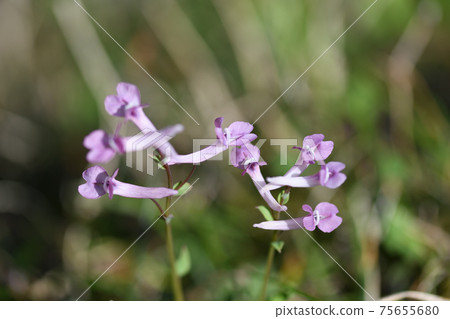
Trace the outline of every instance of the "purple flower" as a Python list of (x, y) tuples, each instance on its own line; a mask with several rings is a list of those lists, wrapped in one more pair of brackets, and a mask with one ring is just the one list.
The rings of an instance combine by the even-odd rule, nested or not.
[(325, 135), (321, 134), (313, 134), (304, 138), (302, 147), (294, 147), (301, 150), (301, 158), (303, 162), (313, 164), (317, 161), (319, 164), (323, 164), (323, 162), (331, 153), (333, 149), (334, 145), (332, 141), (323, 141)]
[(102, 130), (95, 130), (85, 137), (83, 144), (89, 151), (87, 155), (87, 161), (93, 163), (104, 163), (110, 161), (114, 157), (116, 153), (122, 154), (125, 153), (125, 139), (119, 136), (114, 136), (109, 134)]
[[(117, 85), (117, 95), (110, 95), (106, 97), (104, 104), (108, 113), (114, 116), (123, 117), (128, 120), (130, 120), (142, 131), (157, 131), (155, 126), (146, 115), (143, 110), (143, 107), (149, 106), (141, 104), (140, 92), (137, 86), (127, 83), (122, 82)], [(167, 142), (168, 143), (161, 144), (158, 150), (165, 157), (176, 156), (177, 153), (171, 144)]]
[(142, 108), (148, 105), (142, 105), (141, 102), (140, 92), (137, 86), (127, 83), (122, 82), (117, 85), (117, 95), (108, 95), (105, 100), (104, 104), (107, 111), (110, 115), (121, 117), (132, 120), (141, 130), (147, 129), (156, 130), (155, 126), (153, 124), (146, 116), (142, 109)]
[(253, 141), (257, 136), (250, 132), (254, 129), (250, 123), (237, 121), (232, 123), (226, 128), (222, 130), (223, 117), (219, 117), (214, 120), (217, 141), (211, 145), (203, 149), (193, 153), (185, 155), (178, 155), (172, 156), (166, 161), (168, 165), (180, 164), (184, 163), (199, 164), (199, 163), (210, 159), (226, 150), (231, 146), (242, 145)]
[(119, 117), (123, 117), (128, 120), (132, 120), (137, 127), (142, 131), (146, 130), (155, 131), (157, 130), (155, 126), (145, 114), (142, 108), (149, 106), (141, 104), (141, 98), (139, 88), (132, 84), (121, 82), (116, 86), (117, 95), (108, 95), (105, 100), (104, 103), (106, 111), (111, 115)]
[(270, 208), (276, 211), (285, 211), (287, 207), (278, 203), (267, 188), (264, 187), (266, 184), (263, 176), (260, 170), (260, 166), (267, 164), (263, 161), (259, 161), (260, 157), (260, 150), (255, 146), (251, 144), (246, 144), (239, 147), (232, 148), (230, 156), (232, 165), (243, 170), (242, 175), (246, 173), (249, 175), (258, 191), (262, 197), (266, 202)]
[(230, 159), (233, 166), (243, 170), (242, 175), (245, 175), (245, 173), (251, 173), (251, 171), (260, 166), (267, 165), (267, 163), (263, 161), (259, 161), (260, 157), (260, 152), (259, 148), (254, 145), (250, 144), (246, 144), (239, 147), (235, 147), (231, 150)]
[(325, 165), (322, 165), (319, 173), (320, 181), (320, 185), (324, 186), (328, 188), (334, 189), (338, 187), (344, 183), (347, 178), (345, 174), (340, 172), (345, 168), (345, 164), (340, 162), (330, 162)]
[(322, 231), (328, 233), (336, 229), (342, 222), (342, 218), (336, 215), (339, 212), (337, 207), (333, 204), (326, 202), (322, 202), (317, 205), (314, 211), (312, 210), (311, 206), (307, 205), (303, 205), (302, 208), (305, 211), (309, 213), (309, 215), (303, 218), (303, 224), (305, 229), (311, 231), (315, 230), (316, 226)]
[(222, 130), (223, 116), (215, 119), (214, 123), (215, 125), (215, 130), (217, 139), (225, 146), (238, 146), (249, 143), (257, 138), (256, 134), (251, 133), (253, 129), (253, 125), (247, 122), (237, 121), (232, 123), (226, 128)]
[(113, 136), (102, 130), (95, 130), (85, 137), (83, 145), (90, 150), (87, 155), (88, 162), (95, 163), (105, 163), (109, 161), (114, 157), (116, 153), (121, 154), (128, 152), (139, 151), (151, 147), (163, 149), (168, 143), (166, 142), (183, 130), (183, 126), (179, 124), (167, 127), (159, 131), (150, 131), (130, 137), (122, 137), (118, 136), (117, 131)]
[[(303, 171), (310, 165), (315, 163), (316, 160), (320, 164), (325, 164), (324, 160), (331, 154), (334, 145), (332, 141), (323, 141), (325, 135), (321, 134), (313, 134), (304, 138), (303, 143), (303, 147), (295, 147), (293, 148), (301, 150), (298, 158), (296, 162), (284, 175), (276, 178), (287, 178), (296, 177), (300, 176)], [(287, 184), (271, 182), (265, 187), (269, 190), (274, 190), (279, 188), (284, 185), (289, 185)], [(310, 187), (308, 186), (293, 186), (296, 187)]]
[(110, 177), (104, 168), (100, 166), (93, 166), (83, 172), (83, 177), (86, 183), (79, 186), (78, 191), (83, 197), (91, 199), (96, 199), (106, 194), (112, 199), (113, 195), (117, 195), (125, 197), (138, 198), (162, 198), (175, 195), (179, 192), (172, 189), (161, 187), (143, 187), (121, 182), (115, 179), (118, 173), (118, 168)]
[(336, 229), (342, 222), (342, 217), (337, 216), (338, 210), (336, 206), (330, 203), (322, 202), (317, 205), (314, 211), (312, 209), (310, 205), (303, 205), (302, 209), (310, 214), (305, 217), (294, 218), (287, 220), (268, 221), (252, 225), (255, 227), (270, 230), (280, 230), (284, 231), (301, 228), (304, 228), (310, 231), (314, 231), (317, 226), (322, 231), (328, 233)]
[(338, 162), (329, 162), (328, 164), (322, 165), (320, 171), (314, 175), (308, 176), (299, 176), (289, 177), (283, 176), (267, 178), (267, 180), (270, 184), (269, 185), (285, 186), (296, 187), (311, 187), (319, 185), (329, 188), (334, 189), (340, 186), (346, 179), (346, 175), (340, 172), (345, 168), (345, 164)]

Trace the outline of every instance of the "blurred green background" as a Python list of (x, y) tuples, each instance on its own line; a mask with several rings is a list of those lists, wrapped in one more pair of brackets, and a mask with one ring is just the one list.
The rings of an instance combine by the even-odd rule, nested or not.
[[(193, 138), (214, 137), (213, 118), (225, 115), (225, 125), (237, 120), (253, 121), (322, 54), (372, 2), (355, 0), (294, 1), (184, 0), (121, 1), (103, 0), (80, 2), (98, 23), (199, 122), (197, 126), (110, 37), (71, 0), (1, 0), (0, 13), (0, 300), (75, 300), (159, 215), (150, 201), (123, 198), (86, 200), (76, 192), (86, 165), (83, 137), (98, 127), (111, 132), (118, 120), (107, 115), (102, 104), (106, 95), (113, 94), (119, 80), (139, 85), (144, 103), (151, 103), (146, 113), (158, 127), (182, 122), (186, 131), (172, 140), (179, 153), (190, 153)], [(260, 138), (298, 138), (321, 132), (336, 145), (330, 159), (346, 163), (347, 182), (337, 190), (318, 188), (292, 191), (289, 214), (301, 217), (301, 205), (329, 201), (337, 205), (345, 222), (330, 235), (317, 231), (312, 234), (328, 253), (375, 298), (407, 290), (416, 290), (450, 298), (450, 2), (446, 0), (379, 0), (254, 126)], [(270, 232), (251, 227), (264, 219), (254, 207), (264, 203), (248, 177), (224, 162), (203, 162), (193, 177), (200, 178), (191, 192), (173, 206), (173, 226), (177, 254), (186, 246), (191, 258), (191, 268), (183, 280), (187, 300), (256, 300), (262, 281)], [(285, 245), (282, 254), (277, 254), (268, 293), (269, 300), (364, 300), (371, 299), (302, 230), (282, 234)], [(162, 220), (147, 232), (81, 299), (86, 300), (172, 300), (164, 240), (164, 226)], [(157, 186), (165, 184), (163, 170), (152, 176), (127, 167), (118, 156), (106, 169), (121, 168), (118, 179), (142, 185)], [(271, 164), (262, 168), (264, 176), (282, 175), (288, 167), (279, 164), (279, 148), (267, 142), (261, 148), (262, 157)], [(189, 165), (175, 168), (175, 176), (181, 180), (189, 171)], [(297, 151), (289, 150), (289, 164), (295, 162)], [(123, 130), (134, 133), (131, 123)]]

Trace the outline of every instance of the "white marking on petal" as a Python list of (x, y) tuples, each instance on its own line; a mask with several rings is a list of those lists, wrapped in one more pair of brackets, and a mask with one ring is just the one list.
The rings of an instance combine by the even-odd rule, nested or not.
[(129, 110), (133, 108), (141, 106), (138, 104), (133, 103), (129, 103), (125, 101), (123, 102), (127, 103), (125, 106), (125, 110)]
[(258, 162), (259, 161), (254, 158), (250, 158), (246, 160), (243, 164), (244, 167), (250, 165), (250, 164)]
[(315, 160), (315, 151), (317, 147), (317, 145), (315, 145), (312, 147), (308, 146), (310, 145), (306, 145), (302, 148), (313, 158), (311, 159)]
[(117, 144), (114, 139), (114, 138), (115, 137), (110, 135), (108, 139), (108, 143), (111, 148), (117, 153), (121, 153), (119, 146)]
[(108, 187), (111, 180), (111, 177), (109, 176), (107, 176), (104, 181), (103, 184), (103, 188), (106, 193), (109, 194), (109, 187)]
[(325, 165), (325, 177), (324, 184), (326, 184), (327, 183), (329, 179), (331, 174), (329, 170), (327, 165)]
[(316, 226), (318, 225), (320, 221), (323, 217), (324, 216), (321, 216), (318, 210), (314, 210), (313, 212), (314, 224)]
[(230, 145), (231, 139), (230, 133), (228, 127), (224, 129), (224, 135), (226, 140), (226, 144), (227, 146)]

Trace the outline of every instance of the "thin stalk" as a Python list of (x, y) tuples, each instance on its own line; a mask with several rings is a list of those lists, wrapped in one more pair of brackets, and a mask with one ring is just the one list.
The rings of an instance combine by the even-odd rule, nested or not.
[[(272, 234), (272, 236), (266, 262), (266, 270), (265, 272), (263, 284), (261, 290), (259, 300), (265, 300), (266, 298), (266, 293), (269, 280), (272, 266), (275, 253), (275, 249), (272, 243), (276, 241), (278, 237), (280, 231), (276, 230), (274, 230)], [(274, 220), (279, 220), (280, 216), (280, 211), (276, 212), (272, 211), (272, 215), (274, 218)], [(289, 194), (291, 187), (286, 186), (284, 190), (284, 194)], [(280, 201), (280, 205), (283, 205), (285, 202), (283, 196)]]
[[(269, 281), (271, 269), (272, 267), (275, 251), (275, 247), (271, 244), (276, 241), (278, 237), (279, 232), (278, 230), (274, 230), (272, 234), (272, 238), (270, 244), (266, 262), (266, 268), (264, 278), (263, 285), (261, 289), (259, 300), (263, 301), (266, 297), (267, 286)], [(277, 220), (279, 219), (280, 212), (276, 212), (274, 215), (274, 219)]]
[[(183, 292), (182, 288), (181, 279), (178, 275), (176, 271), (176, 260), (174, 250), (173, 237), (172, 233), (171, 220), (169, 212), (168, 212), (171, 205), (172, 197), (170, 196), (166, 198), (166, 210), (164, 215), (166, 228), (166, 243), (167, 251), (169, 259), (170, 267), (171, 278), (172, 288), (174, 295), (176, 301), (180, 301), (184, 300)], [(166, 171), (168, 183), (168, 188), (173, 188), (173, 180), (169, 165), (163, 165)]]
[[(173, 185), (173, 180), (170, 168), (170, 166), (166, 164), (167, 165), (164, 165), (165, 170), (167, 175), (168, 187), (170, 189), (172, 189)], [(168, 197), (166, 197), (166, 209), (167, 211), (168, 210), (171, 204), (171, 201), (172, 197), (170, 196)], [(165, 217), (169, 216), (168, 215), (168, 213), (166, 210), (166, 215)]]
[(165, 222), (166, 228), (166, 241), (167, 251), (169, 258), (171, 274), (171, 279), (174, 296), (176, 301), (183, 301), (184, 299), (182, 287), (181, 280), (177, 273), (175, 264), (176, 260), (175, 258), (173, 241), (172, 232), (171, 221), (169, 217)]
[(163, 214), (164, 216), (164, 211), (161, 206), (155, 199), (151, 198), (151, 200), (156, 206), (160, 212), (161, 217)]
[(198, 165), (193, 165), (193, 166), (190, 172), (187, 176), (175, 189), (177, 190), (181, 188), (185, 183), (187, 183), (192, 176), (197, 166)]

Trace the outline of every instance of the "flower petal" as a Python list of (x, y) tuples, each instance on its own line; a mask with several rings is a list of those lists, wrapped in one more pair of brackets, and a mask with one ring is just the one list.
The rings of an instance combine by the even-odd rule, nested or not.
[(334, 215), (333, 215), (329, 217), (321, 220), (318, 225), (318, 228), (322, 231), (326, 233), (328, 233), (336, 229), (342, 222), (342, 218), (338, 216)]
[(302, 176), (296, 177), (282, 177), (284, 176), (277, 177), (267, 178), (267, 181), (272, 184), (284, 186), (296, 187), (301, 188), (313, 187), (314, 186), (319, 185), (319, 179), (317, 175), (311, 175), (313, 176), (309, 176), (303, 177)]
[(322, 134), (313, 134), (311, 135), (305, 136), (305, 140), (308, 139), (314, 140), (313, 141), (315, 145), (316, 143), (316, 145), (323, 141), (323, 139), (326, 137)]
[(331, 153), (333, 149), (334, 145), (335, 144), (331, 141), (323, 141), (317, 146), (316, 159), (318, 161), (324, 161)]
[(112, 138), (109, 142), (109, 147), (113, 149), (114, 151), (119, 153), (122, 154), (126, 152), (125, 145), (126, 145), (126, 141), (130, 138), (126, 137), (121, 137), (117, 135), (116, 135), (112, 137)]
[(93, 184), (89, 183), (81, 184), (78, 188), (79, 193), (84, 197), (90, 199), (96, 199), (106, 194), (105, 190), (104, 190), (102, 185)]
[(234, 140), (234, 144), (240, 146), (251, 143), (253, 141), (257, 138), (257, 135), (252, 133), (248, 134), (246, 134), (241, 137), (239, 137), (235, 142)]
[(323, 162), (330, 154), (333, 148), (333, 143), (328, 141), (323, 142), (324, 136), (323, 134), (314, 134), (305, 137), (303, 141), (303, 149), (301, 153), (302, 160), (305, 162), (312, 162), (316, 161)]
[(222, 127), (222, 124), (224, 119), (223, 117), (219, 117), (215, 119), (214, 123), (215, 127), (215, 131), (216, 137), (219, 141), (225, 145), (227, 144), (224, 135)]
[(134, 108), (127, 110), (124, 114), (127, 118), (128, 119), (132, 120), (135, 125), (142, 131), (148, 130), (151, 131), (155, 131), (157, 130), (155, 126), (147, 116), (141, 107), (134, 107)]
[(334, 189), (342, 185), (345, 181), (347, 177), (345, 174), (341, 173), (337, 173), (331, 177), (325, 185), (327, 188)]
[(199, 151), (190, 154), (184, 155), (179, 155), (177, 154), (169, 156), (168, 157), (167, 165), (172, 165), (185, 163), (198, 164), (202, 162), (210, 159), (226, 150), (228, 147), (223, 144), (218, 140), (217, 142)]
[(252, 159), (256, 161), (258, 161), (260, 157), (260, 150), (257, 146), (248, 143), (241, 146), (240, 149), (242, 152), (244, 158), (244, 162), (250, 159)]
[(87, 161), (91, 163), (106, 163), (113, 159), (116, 153), (113, 149), (109, 148), (96, 148), (98, 149), (93, 149), (88, 152), (87, 157)]
[(321, 165), (321, 167), (319, 171), (319, 177), (320, 185), (325, 186), (327, 185), (325, 184), (329, 181), (331, 174), (331, 172), (328, 166), (326, 165)]
[(184, 130), (184, 126), (181, 124), (174, 124), (176, 125), (169, 126), (164, 128), (158, 131), (163, 135), (171, 138), (180, 133)]
[(84, 142), (83, 140), (83, 145), (90, 150), (87, 155), (87, 161), (93, 163), (102, 163), (110, 161), (115, 155), (115, 151), (109, 145), (109, 135), (105, 131), (101, 130), (95, 130), (85, 137)]
[(304, 204), (303, 206), (302, 204), (302, 209), (306, 212), (307, 212), (312, 215), (313, 213), (312, 207), (310, 205)]
[(296, 163), (282, 176), (287, 177), (296, 177), (300, 176), (302, 172), (306, 170), (306, 168), (310, 165), (308, 162), (304, 162), (302, 159), (301, 154), (300, 154), (298, 159)]
[(215, 119), (214, 124), (216, 128), (221, 128), (223, 123), (224, 117), (219, 117)]
[(333, 204), (326, 202), (322, 202), (318, 204), (315, 209), (317, 210), (322, 217), (328, 217), (332, 215), (336, 215), (339, 211), (337, 207)]
[(254, 224), (253, 227), (269, 230), (279, 230), (284, 231), (301, 228), (303, 227), (303, 219), (304, 218), (301, 217), (297, 218), (285, 220), (268, 221), (262, 222), (258, 224)]
[[(159, 131), (155, 131), (145, 130), (140, 133), (126, 139), (125, 150), (129, 152), (138, 151), (153, 147), (155, 149), (161, 150), (163, 147), (166, 148), (166, 145), (171, 138), (183, 130), (183, 126), (180, 124), (167, 127)], [(168, 151), (164, 152), (164, 157), (168, 156), (167, 152)]]
[(97, 147), (101, 146), (105, 147), (105, 141), (107, 142), (108, 138), (108, 134), (103, 130), (98, 129), (100, 130), (95, 130), (93, 131), (84, 138), (83, 142), (83, 146), (89, 149), (97, 148)]
[(122, 82), (117, 85), (117, 91), (118, 95), (122, 100), (126, 101), (129, 107), (139, 106), (140, 104), (140, 93), (138, 87), (132, 84)]
[(111, 176), (112, 179), (115, 179), (118, 174), (119, 170), (119, 168), (117, 168), (113, 173)]
[(320, 185), (333, 189), (339, 187), (346, 179), (346, 175), (339, 172), (345, 168), (345, 164), (338, 162), (330, 162), (325, 165), (322, 165), (319, 172), (320, 178)]
[(120, 196), (134, 198), (154, 198), (154, 199), (177, 195), (178, 191), (177, 190), (161, 187), (143, 187), (131, 184), (125, 183), (115, 180), (114, 183), (113, 193)]
[(245, 169), (244, 168), (241, 164), (244, 160), (244, 154), (241, 148), (237, 147), (233, 147), (230, 151), (229, 155), (230, 157), (230, 161), (233, 166), (241, 169)]
[(117, 96), (113, 95), (108, 95), (105, 99), (104, 103), (106, 111), (111, 115), (120, 117), (124, 117), (125, 115), (125, 110), (124, 106), (125, 106), (124, 102)]
[(344, 163), (340, 162), (331, 161), (333, 162), (329, 162), (326, 164), (327, 166), (330, 171), (339, 172), (343, 170), (346, 166)]
[(303, 218), (303, 222), (304, 228), (310, 231), (314, 231), (316, 227), (315, 222), (314, 224), (314, 219), (313, 215), (309, 215)]
[(82, 175), (85, 181), (89, 183), (98, 183), (103, 184), (103, 183), (108, 175), (106, 171), (103, 167), (96, 165), (85, 170)]
[(311, 134), (313, 135), (306, 136), (304, 139), (304, 144), (306, 141), (307, 145), (312, 146), (317, 145), (323, 141), (324, 137), (324, 135), (322, 134)]
[(231, 123), (228, 127), (228, 129), (232, 138), (238, 138), (243, 136), (252, 132), (254, 126), (247, 122), (239, 121), (238, 121)]
[(261, 196), (266, 202), (269, 206), (272, 209), (276, 211), (286, 211), (287, 207), (279, 204), (267, 188), (263, 188), (266, 184), (262, 175), (260, 169), (258, 165), (255, 165), (255, 166), (248, 170), (247, 171), (247, 172), (254, 183), (254, 184)]

